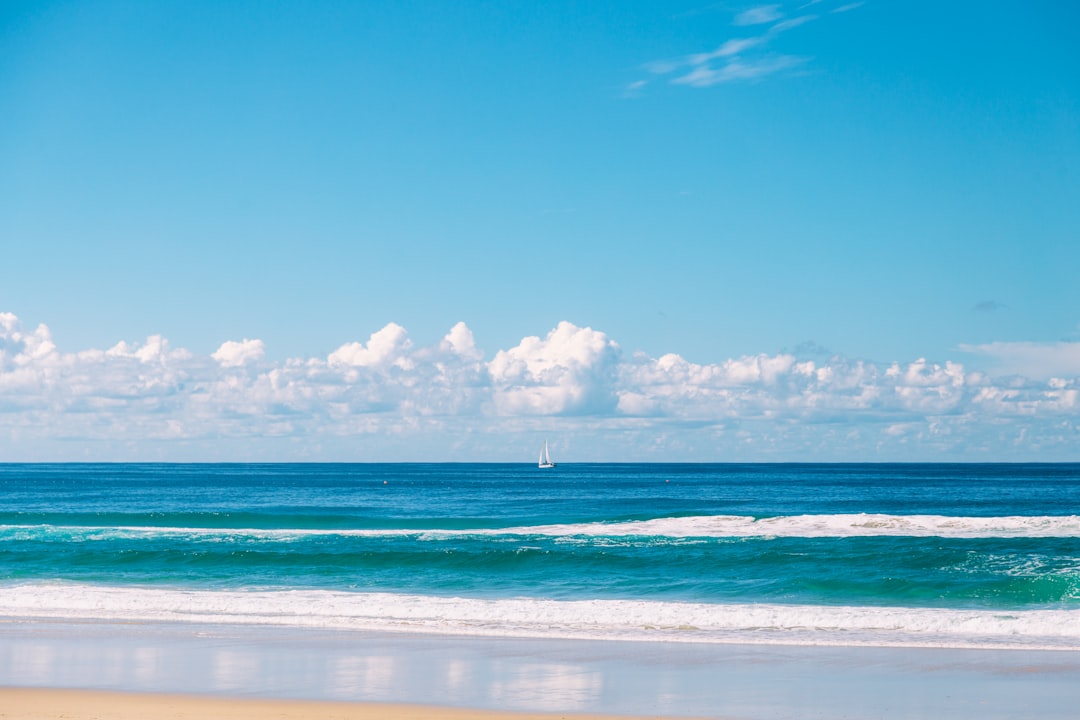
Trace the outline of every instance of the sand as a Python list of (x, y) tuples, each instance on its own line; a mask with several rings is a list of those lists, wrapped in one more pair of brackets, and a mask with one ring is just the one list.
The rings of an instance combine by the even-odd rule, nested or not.
[(340, 720), (556, 720), (563, 718), (578, 720), (615, 720), (620, 716), (547, 713), (522, 713), (397, 704), (353, 703), (131, 693), (80, 690), (0, 688), (0, 718), (8, 720)]

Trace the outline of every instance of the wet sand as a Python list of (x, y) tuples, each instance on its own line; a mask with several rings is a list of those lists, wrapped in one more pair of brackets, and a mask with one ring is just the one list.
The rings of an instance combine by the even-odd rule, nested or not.
[(554, 640), (350, 632), (257, 626), (0, 619), (0, 689), (0, 718), (132, 719), (137, 718), (366, 718), (537, 718), (643, 717), (754, 720), (864, 718), (887, 720), (930, 717), (954, 720), (1074, 719), (1080, 703), (1080, 651), (993, 650)]

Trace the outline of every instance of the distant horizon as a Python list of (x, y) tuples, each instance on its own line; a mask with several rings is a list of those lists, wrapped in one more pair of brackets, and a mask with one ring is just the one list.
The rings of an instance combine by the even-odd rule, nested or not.
[[(745, 462), (723, 461), (559, 461), (558, 466), (614, 465), (731, 466), (765, 466), (788, 465), (827, 466), (929, 466), (968, 465), (1006, 466), (1013, 465), (1036, 466), (1057, 466), (1080, 465), (1080, 461), (860, 461), (809, 462), (797, 461), (751, 461)], [(361, 460), (345, 461), (104, 461), (0, 461), (0, 465), (215, 465), (378, 465), (519, 465), (533, 466), (536, 462), (518, 461), (368, 461)]]

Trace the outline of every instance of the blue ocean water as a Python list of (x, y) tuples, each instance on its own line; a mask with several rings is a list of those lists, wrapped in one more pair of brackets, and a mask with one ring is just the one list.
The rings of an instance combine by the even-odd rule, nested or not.
[(1080, 465), (818, 465), (580, 464), (539, 471), (534, 465), (484, 464), (63, 464), (0, 465), (0, 616), (62, 616), (290, 624), (481, 634), (656, 638), (708, 642), (783, 642), (1080, 647)]

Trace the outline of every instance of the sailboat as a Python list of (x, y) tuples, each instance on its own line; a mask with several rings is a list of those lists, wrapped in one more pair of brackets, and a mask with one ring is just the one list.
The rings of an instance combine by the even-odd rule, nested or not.
[(548, 446), (546, 439), (544, 445), (540, 453), (538, 467), (542, 469), (555, 467), (557, 465), (551, 459)]

